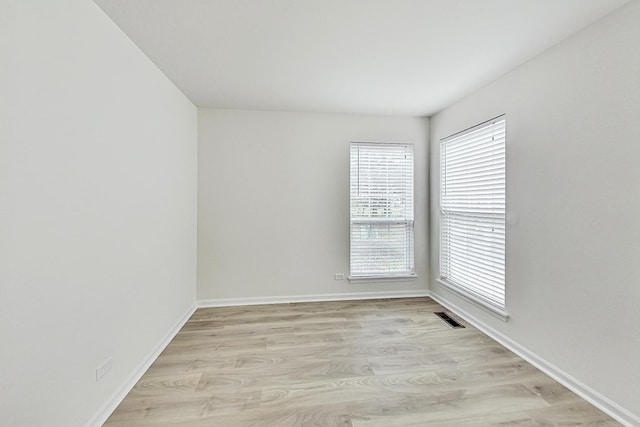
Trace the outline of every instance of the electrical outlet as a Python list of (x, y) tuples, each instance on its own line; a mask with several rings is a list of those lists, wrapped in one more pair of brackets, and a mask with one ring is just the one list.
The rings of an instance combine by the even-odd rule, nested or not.
[(98, 381), (111, 369), (112, 365), (112, 359), (110, 358), (96, 368), (96, 381)]
[(344, 274), (342, 273), (335, 273), (334, 276), (334, 280), (344, 280), (345, 278)]

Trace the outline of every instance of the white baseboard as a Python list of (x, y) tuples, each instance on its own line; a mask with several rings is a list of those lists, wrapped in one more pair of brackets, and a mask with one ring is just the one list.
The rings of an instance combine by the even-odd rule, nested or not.
[(486, 334), (551, 377), (577, 394), (587, 401), (624, 425), (629, 427), (640, 426), (640, 417), (622, 407), (573, 377), (527, 348), (514, 341), (481, 321), (443, 296), (431, 292), (430, 297)]
[(87, 427), (100, 427), (122, 401), (169, 343), (196, 310), (195, 302), (178, 321), (174, 325), (166, 335), (150, 352), (147, 356), (134, 370), (128, 378), (116, 391), (103, 407), (86, 424)]
[(300, 295), (286, 296), (280, 296), (258, 297), (234, 298), (208, 299), (196, 301), (199, 308), (211, 307), (236, 306), (250, 305), (271, 304), (304, 302), (325, 301), (358, 300), (367, 299), (396, 298), (419, 297), (429, 296), (429, 291), (425, 289), (423, 290), (407, 290), (376, 292), (341, 293), (331, 294)]

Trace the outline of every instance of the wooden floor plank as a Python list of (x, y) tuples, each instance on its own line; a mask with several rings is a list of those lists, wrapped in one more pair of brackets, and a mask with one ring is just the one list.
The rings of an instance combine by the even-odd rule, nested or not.
[(108, 427), (293, 426), (447, 426), (614, 426), (619, 424), (558, 383), (459, 318), (465, 329), (451, 329), (432, 312), (445, 310), (428, 297), (356, 301), (319, 302), (198, 309), (105, 423)]

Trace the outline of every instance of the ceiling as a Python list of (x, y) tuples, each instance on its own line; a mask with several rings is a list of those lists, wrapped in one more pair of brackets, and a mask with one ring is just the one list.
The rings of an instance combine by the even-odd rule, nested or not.
[(169, 78), (199, 107), (425, 116), (431, 115), (500, 76), (624, 4), (628, 0), (94, 0)]

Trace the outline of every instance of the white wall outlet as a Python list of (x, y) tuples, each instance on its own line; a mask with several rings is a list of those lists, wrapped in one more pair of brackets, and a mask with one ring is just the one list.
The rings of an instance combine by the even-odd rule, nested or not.
[(342, 273), (335, 273), (334, 276), (334, 280), (343, 280), (345, 279), (345, 275)]
[(96, 368), (96, 381), (98, 381), (111, 369), (112, 365), (112, 359), (110, 358)]

